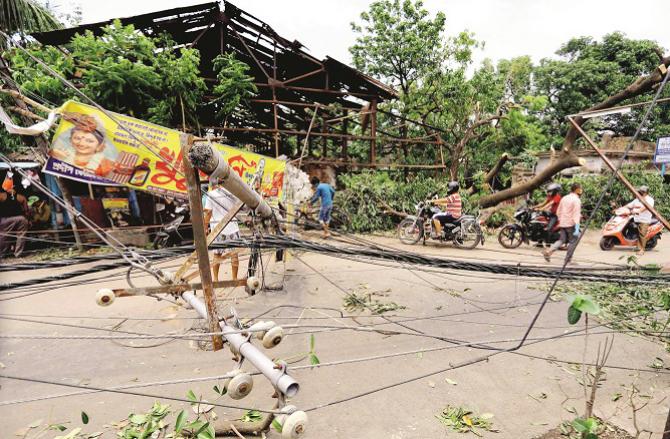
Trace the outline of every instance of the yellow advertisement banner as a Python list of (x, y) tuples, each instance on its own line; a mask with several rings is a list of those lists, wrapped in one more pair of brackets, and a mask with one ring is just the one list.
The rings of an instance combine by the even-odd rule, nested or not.
[[(54, 136), (44, 172), (88, 183), (106, 185), (120, 185), (135, 189), (149, 191), (159, 195), (186, 198), (186, 180), (184, 176), (181, 150), (179, 138), (181, 132), (113, 112), (114, 120), (101, 111), (91, 106), (68, 100), (59, 110), (62, 118)], [(260, 163), (265, 164), (261, 188), (264, 197), (281, 198), (286, 162), (221, 144), (212, 143), (222, 154), (232, 169), (249, 184)]]

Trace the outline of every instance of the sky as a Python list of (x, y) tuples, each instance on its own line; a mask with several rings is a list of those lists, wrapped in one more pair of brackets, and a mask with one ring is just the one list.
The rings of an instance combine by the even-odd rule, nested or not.
[[(670, 14), (670, 0), (536, 0), (424, 0), (425, 7), (434, 14), (438, 11), (445, 12), (447, 19), (447, 34), (454, 35), (466, 29), (475, 33), (477, 39), (486, 42), (483, 50), (476, 54), (475, 60), (480, 61), (487, 57), (496, 60), (529, 54), (536, 63), (543, 57), (551, 57), (562, 44), (573, 37), (588, 35), (597, 38), (617, 30), (632, 38), (656, 40), (667, 51), (670, 47), (670, 32), (667, 26), (667, 18)], [(233, 0), (232, 3), (267, 23), (286, 39), (298, 39), (312, 55), (320, 58), (327, 55), (347, 63), (351, 60), (348, 49), (355, 41), (355, 35), (351, 30), (350, 23), (358, 19), (361, 12), (367, 9), (372, 0)], [(112, 1), (90, 0), (59, 0), (62, 11), (77, 4), (81, 5), (83, 24), (205, 2), (189, 0), (118, 0)]]

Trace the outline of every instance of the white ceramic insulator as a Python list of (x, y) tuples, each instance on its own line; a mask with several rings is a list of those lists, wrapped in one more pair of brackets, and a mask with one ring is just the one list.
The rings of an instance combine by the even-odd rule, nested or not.
[(296, 439), (302, 437), (305, 433), (308, 420), (307, 414), (302, 411), (296, 411), (291, 414), (287, 416), (282, 425), (282, 439)]
[(253, 378), (247, 373), (240, 373), (231, 379), (227, 387), (227, 393), (232, 399), (237, 400), (241, 399), (247, 396), (251, 391), (253, 387)]
[(252, 291), (256, 291), (260, 288), (261, 284), (259, 279), (254, 276), (252, 276), (247, 279), (246, 285), (247, 283), (247, 288)]
[(100, 306), (107, 306), (111, 305), (114, 301), (116, 296), (112, 290), (107, 288), (99, 289), (96, 295), (96, 303)]
[(283, 330), (280, 326), (276, 326), (266, 332), (262, 340), (262, 343), (265, 348), (270, 349), (275, 347), (280, 344), (283, 338)]

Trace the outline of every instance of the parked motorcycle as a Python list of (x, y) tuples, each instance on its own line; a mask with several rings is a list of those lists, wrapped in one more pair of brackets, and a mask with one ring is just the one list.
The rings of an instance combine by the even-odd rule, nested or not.
[(504, 247), (510, 249), (517, 248), (524, 242), (528, 244), (532, 241), (540, 244), (545, 243), (550, 244), (557, 241), (559, 237), (558, 224), (553, 228), (547, 241), (547, 228), (550, 218), (550, 213), (543, 211), (536, 211), (527, 206), (521, 206), (516, 211), (514, 215), (515, 223), (505, 225), (500, 231), (498, 235), (498, 241)]
[[(639, 231), (637, 226), (633, 220), (630, 209), (626, 207), (621, 207), (615, 210), (615, 216), (610, 219), (605, 225), (602, 230), (602, 237), (599, 244), (602, 251), (608, 251), (617, 245), (621, 246), (636, 247), (639, 236)], [(664, 228), (658, 219), (653, 218), (649, 226), (647, 234), (647, 241), (645, 249), (650, 250), (656, 246)]]
[(456, 247), (467, 249), (474, 249), (479, 243), (484, 244), (484, 236), (477, 217), (470, 215), (463, 215), (454, 223), (448, 223), (444, 225), (441, 236), (434, 237), (433, 233), (432, 216), (441, 211), (430, 202), (422, 201), (416, 205), (416, 215), (407, 217), (398, 225), (398, 236), (401, 242), (408, 244), (415, 244), (422, 239), (425, 246), (426, 239), (435, 239), (439, 241), (452, 241)]
[(175, 207), (174, 213), (170, 212), (165, 215), (164, 223), (160, 230), (156, 234), (153, 243), (153, 248), (156, 249), (176, 246), (180, 246), (184, 240), (183, 236), (179, 232), (179, 228), (188, 214), (188, 209), (184, 206)]

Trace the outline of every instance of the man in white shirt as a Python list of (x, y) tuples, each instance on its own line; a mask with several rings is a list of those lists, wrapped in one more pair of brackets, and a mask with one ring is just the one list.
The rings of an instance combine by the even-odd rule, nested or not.
[[(630, 209), (631, 213), (634, 215), (633, 219), (637, 226), (639, 234), (638, 241), (638, 246), (639, 248), (638, 255), (643, 255), (645, 251), (647, 239), (646, 236), (648, 232), (649, 225), (652, 220), (652, 214), (644, 205), (640, 200), (636, 198), (625, 206)], [(650, 189), (646, 186), (640, 186), (637, 191), (652, 208), (654, 205), (654, 200), (648, 193)]]
[[(205, 223), (209, 223), (211, 231), (221, 221), (236, 204), (237, 199), (225, 189), (219, 185), (216, 179), (210, 180), (211, 190), (208, 192), (204, 207), (205, 219)], [(221, 262), (229, 257), (231, 261), (232, 280), (237, 280), (239, 265), (238, 253), (236, 249), (226, 252), (225, 249), (215, 249), (212, 269), (215, 283), (219, 280), (218, 274)], [(238, 222), (234, 217), (220, 233), (214, 242), (219, 243), (240, 238)]]

